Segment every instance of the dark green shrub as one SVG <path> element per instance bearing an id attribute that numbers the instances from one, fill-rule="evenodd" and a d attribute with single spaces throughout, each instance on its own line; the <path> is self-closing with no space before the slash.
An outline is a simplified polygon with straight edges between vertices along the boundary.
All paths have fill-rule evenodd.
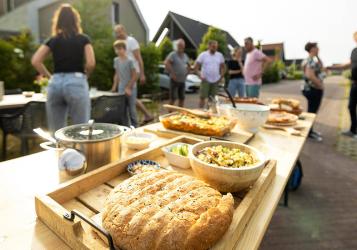
<path id="1" fill-rule="evenodd" d="M 266 67 L 265 71 L 264 71 L 262 79 L 263 83 L 275 83 L 279 81 L 280 81 L 280 73 L 284 68 L 285 66 L 283 62 L 279 60 L 277 61 L 275 61 Z"/>
<path id="2" fill-rule="evenodd" d="M 24 90 L 38 90 L 38 87 L 33 84 L 36 74 L 35 70 L 31 64 L 31 58 L 36 48 L 33 42 L 33 38 L 28 31 L 22 31 L 19 35 L 13 36 L 6 40 L 0 39 L 0 53 L 1 57 L 0 64 L 0 80 L 5 82 L 5 88 L 8 89 L 20 88 Z"/>
<path id="3" fill-rule="evenodd" d="M 159 66 L 161 59 L 161 55 L 160 50 L 156 47 L 154 43 L 150 43 L 147 45 L 141 45 L 141 52 L 144 63 L 145 74 L 146 78 L 146 82 L 143 86 L 139 84 L 138 88 L 139 94 L 140 97 L 143 94 L 152 94 L 159 91 L 160 90 L 159 86 L 158 77 Z"/>
<path id="4" fill-rule="evenodd" d="M 161 60 L 165 60 L 167 56 L 173 49 L 173 44 L 171 40 L 166 36 L 162 41 L 159 46 L 159 48 L 161 55 Z"/>
<path id="5" fill-rule="evenodd" d="M 95 0 L 76 0 L 74 3 L 75 8 L 79 11 L 82 21 L 82 26 L 83 30 L 91 39 L 91 40 L 95 54 L 96 62 L 96 67 L 89 79 L 90 86 L 94 86 L 101 90 L 108 90 L 111 88 L 114 71 L 113 66 L 113 60 L 115 56 L 112 46 L 114 39 L 111 22 L 109 20 L 105 9 L 109 10 L 112 3 L 110 0 L 103 0 L 99 1 Z"/>

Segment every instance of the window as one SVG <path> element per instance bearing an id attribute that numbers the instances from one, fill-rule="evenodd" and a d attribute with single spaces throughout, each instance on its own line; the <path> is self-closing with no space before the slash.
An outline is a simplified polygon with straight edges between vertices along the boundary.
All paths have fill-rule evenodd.
<path id="1" fill-rule="evenodd" d="M 119 16 L 120 12 L 119 3 L 113 2 L 112 7 L 112 21 L 114 25 L 117 24 L 119 24 L 120 20 L 119 21 Z"/>

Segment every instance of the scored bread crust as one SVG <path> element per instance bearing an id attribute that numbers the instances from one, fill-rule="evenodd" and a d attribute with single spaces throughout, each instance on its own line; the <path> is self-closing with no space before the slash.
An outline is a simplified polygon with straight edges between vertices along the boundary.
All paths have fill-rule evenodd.
<path id="1" fill-rule="evenodd" d="M 222 237 L 232 221 L 234 200 L 230 193 L 222 196 L 218 191 L 212 188 L 207 184 L 193 177 L 179 173 L 162 170 L 157 172 L 145 172 L 134 176 L 124 181 L 112 190 L 105 202 L 102 220 L 103 227 L 110 233 L 116 245 L 121 249 L 133 249 L 137 250 L 146 249 L 192 249 L 203 250 L 209 248 Z"/>

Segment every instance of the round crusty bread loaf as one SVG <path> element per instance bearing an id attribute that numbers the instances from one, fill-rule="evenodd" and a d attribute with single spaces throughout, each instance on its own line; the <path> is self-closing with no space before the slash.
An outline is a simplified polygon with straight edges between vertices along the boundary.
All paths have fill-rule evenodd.
<path id="1" fill-rule="evenodd" d="M 169 249 L 184 249 L 205 250 L 214 245 L 223 235 L 232 221 L 234 200 L 231 194 L 223 195 L 205 183 L 193 177 L 179 173 L 162 170 L 157 172 L 145 172 L 134 176 L 124 181 L 112 190 L 105 203 L 102 219 L 103 226 L 111 235 L 117 247 L 127 250 L 136 249 L 158 249 L 162 250 Z"/>

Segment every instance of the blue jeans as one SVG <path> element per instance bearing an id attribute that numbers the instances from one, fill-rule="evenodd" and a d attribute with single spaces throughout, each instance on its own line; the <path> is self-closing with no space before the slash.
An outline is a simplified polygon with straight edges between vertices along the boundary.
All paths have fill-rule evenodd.
<path id="1" fill-rule="evenodd" d="M 55 132 L 57 130 L 66 126 L 68 114 L 70 116 L 72 124 L 87 123 L 90 117 L 90 100 L 86 75 L 79 73 L 57 73 L 52 76 L 47 92 L 46 110 L 49 128 L 51 132 Z"/>
<path id="2" fill-rule="evenodd" d="M 128 103 L 128 107 L 130 122 L 131 125 L 135 127 L 138 127 L 137 113 L 136 110 L 137 90 L 137 89 L 135 86 L 132 90 L 132 92 L 131 96 L 127 96 Z M 125 88 L 120 88 L 120 86 L 118 90 L 119 94 L 125 94 Z M 125 115 L 127 115 L 126 113 Z"/>
<path id="3" fill-rule="evenodd" d="M 235 97 L 238 91 L 239 98 L 240 97 L 245 97 L 245 86 L 244 79 L 242 78 L 234 78 L 229 80 L 228 89 L 229 93 L 233 96 L 231 97 Z"/>
<path id="4" fill-rule="evenodd" d="M 249 97 L 254 97 L 258 98 L 259 97 L 261 85 L 255 84 L 257 85 L 248 85 L 247 83 L 246 88 L 246 96 Z"/>

